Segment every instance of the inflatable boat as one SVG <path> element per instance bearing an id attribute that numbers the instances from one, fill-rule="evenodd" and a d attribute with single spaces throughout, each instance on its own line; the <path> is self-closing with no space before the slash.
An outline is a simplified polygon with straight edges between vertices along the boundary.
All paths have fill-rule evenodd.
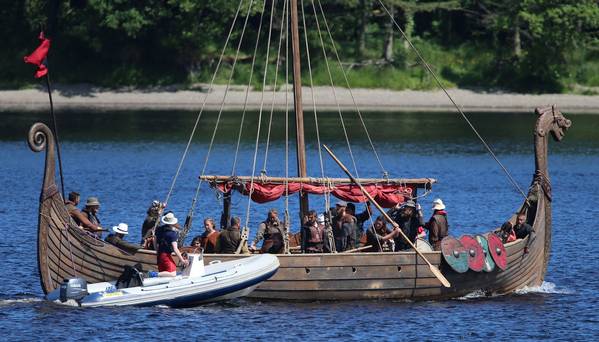
<path id="1" fill-rule="evenodd" d="M 183 307 L 231 299 L 247 295 L 259 284 L 275 274 L 279 266 L 279 261 L 275 255 L 265 254 L 224 262 L 216 260 L 205 266 L 201 254 L 189 254 L 190 265 L 180 274 L 175 277 L 145 277 L 139 268 L 134 266 L 126 266 L 125 270 L 119 279 L 115 281 L 88 284 L 83 278 L 75 278 L 65 279 L 59 288 L 47 294 L 46 299 L 54 302 L 73 306 L 90 307 L 136 305 L 166 305 L 176 307 Z"/>

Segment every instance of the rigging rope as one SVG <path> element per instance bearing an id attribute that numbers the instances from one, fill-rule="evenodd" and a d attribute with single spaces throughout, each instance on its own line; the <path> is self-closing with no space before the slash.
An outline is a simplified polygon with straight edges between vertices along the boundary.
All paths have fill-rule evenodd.
<path id="1" fill-rule="evenodd" d="M 341 109 L 340 104 L 337 98 L 335 87 L 332 76 L 324 43 L 316 9 L 314 2 L 314 0 L 311 0 L 313 10 L 315 17 L 317 29 L 319 36 L 324 58 L 325 63 L 331 86 L 335 102 L 336 103 L 340 120 L 343 130 L 348 149 L 356 175 L 359 178 L 357 167 L 353 153 L 351 147 L 344 121 L 343 116 Z"/>
<path id="2" fill-rule="evenodd" d="M 247 88 L 245 94 L 244 103 L 238 136 L 236 148 L 231 174 L 232 176 L 235 175 L 235 171 L 238 158 L 238 155 L 245 117 L 247 110 L 248 98 L 252 83 L 255 64 L 257 53 L 258 48 L 260 40 L 260 36 L 262 28 L 262 22 L 264 11 L 266 5 L 264 2 L 260 18 L 256 41 L 250 70 L 250 74 Z"/>
<path id="3" fill-rule="evenodd" d="M 246 215 L 244 229 L 248 229 L 251 203 L 251 198 L 254 188 L 254 182 L 255 172 L 257 161 L 257 157 L 259 145 L 259 141 L 261 129 L 261 125 L 264 103 L 264 98 L 267 74 L 268 70 L 268 63 L 270 48 L 270 41 L 272 30 L 272 24 L 274 9 L 274 4 L 277 2 L 274 0 L 271 5 L 270 22 L 265 63 L 263 81 L 262 85 L 261 98 L 258 120 L 258 124 L 255 143 L 255 147 L 252 166 L 252 174 L 250 180 L 250 190 L 248 196 L 248 202 L 246 211 Z M 264 5 L 265 7 L 266 2 L 265 0 Z M 263 10 L 264 13 L 264 7 Z"/>
<path id="4" fill-rule="evenodd" d="M 388 174 L 383 165 L 376 149 L 374 145 L 366 125 L 364 121 L 360 110 L 358 106 L 351 87 L 350 86 L 348 78 L 344 68 L 343 67 L 333 38 L 323 9 L 320 0 L 317 0 L 320 10 L 322 14 L 324 24 L 331 42 L 332 48 L 337 60 L 340 69 L 343 75 L 345 82 L 358 116 L 363 127 L 371 147 L 379 165 L 384 176 L 387 176 Z"/>
<path id="5" fill-rule="evenodd" d="M 201 172 L 202 177 L 204 175 L 209 159 L 223 110 L 225 101 L 227 96 L 234 73 L 245 32 L 251 11 L 251 8 L 254 0 L 250 0 L 250 4 L 246 15 L 241 35 L 238 43 L 236 52 L 230 75 L 226 86 L 225 91 L 220 107 L 215 125 Z M 188 213 L 187 223 L 185 226 L 179 237 L 179 241 L 183 243 L 186 236 L 191 227 L 191 219 L 203 181 L 200 178 L 193 197 L 191 206 Z M 193 136 L 193 132 L 185 152 L 186 154 Z M 200 113 L 195 125 L 199 122 Z M 180 169 L 182 161 L 178 168 Z M 215 73 L 213 77 L 217 74 Z M 178 175 L 179 170 L 177 172 Z"/>
<path id="6" fill-rule="evenodd" d="M 492 157 L 501 168 L 512 184 L 520 193 L 527 202 L 527 197 L 526 195 L 507 169 L 500 161 L 489 145 L 479 133 L 463 111 L 457 104 L 440 81 L 438 77 L 414 45 L 401 28 L 393 16 L 381 0 L 377 0 L 389 16 L 403 37 L 417 56 L 423 66 L 433 77 L 437 84 L 443 91 L 466 122 L 470 127 Z"/>
<path id="7" fill-rule="evenodd" d="M 320 165 L 321 175 L 322 178 L 325 178 L 323 158 L 322 155 L 322 151 L 317 113 L 315 96 L 314 92 L 313 75 L 311 65 L 311 60 L 308 41 L 307 33 L 307 29 L 305 17 L 304 4 L 303 0 L 301 0 L 302 19 L 304 30 L 304 38 L 306 48 L 306 52 L 307 62 L 309 74 L 311 94 L 313 109 L 315 124 L 315 129 L 317 140 L 318 152 Z M 325 211 L 329 209 L 328 207 L 325 207 Z"/>
<path id="8" fill-rule="evenodd" d="M 285 159 L 285 183 L 284 181 L 285 189 L 285 201 L 284 199 L 286 215 L 286 231 L 287 236 L 285 238 L 286 244 L 285 249 L 286 247 L 285 253 L 288 255 L 289 251 L 288 228 L 290 223 L 287 223 L 290 220 L 288 212 L 289 204 L 289 189 L 288 185 L 289 169 L 289 99 L 289 94 L 286 87 L 285 89 Z M 285 87 L 289 84 L 289 41 L 288 37 L 289 27 L 289 19 L 288 15 L 289 9 L 289 0 L 285 1 L 286 10 L 284 11 L 285 25 L 285 37 L 286 51 L 285 60 L 286 64 L 285 69 Z"/>
<path id="9" fill-rule="evenodd" d="M 208 90 L 203 102 L 199 113 L 198 114 L 188 141 L 185 149 L 177 168 L 175 175 L 172 180 L 171 185 L 165 198 L 164 204 L 167 204 L 169 200 L 181 170 L 183 164 L 185 160 L 198 125 L 206 104 L 208 96 L 213 88 L 215 79 L 218 72 L 222 63 L 223 58 L 235 25 L 244 0 L 240 0 L 232 23 L 230 28 L 224 45 L 222 50 L 216 67 L 211 79 Z"/>
<path id="10" fill-rule="evenodd" d="M 284 1 L 283 8 L 281 16 L 283 20 L 281 24 L 281 31 L 279 37 L 277 52 L 276 66 L 275 71 L 274 82 L 272 94 L 272 100 L 271 105 L 267 138 L 265 150 L 265 154 L 262 173 L 266 175 L 266 171 L 268 156 L 270 140 L 270 136 L 272 125 L 272 121 L 273 117 L 275 100 L 276 90 L 278 79 L 278 74 L 280 63 L 281 50 L 283 37 L 283 31 L 282 29 L 285 24 L 285 17 L 287 9 L 287 1 Z"/>

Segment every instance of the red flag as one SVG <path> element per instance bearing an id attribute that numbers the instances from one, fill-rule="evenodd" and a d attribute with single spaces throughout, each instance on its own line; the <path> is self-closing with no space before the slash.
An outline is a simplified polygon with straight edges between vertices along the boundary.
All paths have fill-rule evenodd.
<path id="1" fill-rule="evenodd" d="M 49 71 L 44 63 L 50 47 L 50 40 L 45 38 L 44 34 L 42 31 L 39 36 L 41 43 L 32 54 L 24 57 L 24 62 L 27 63 L 36 65 L 38 68 L 34 77 L 39 78 L 45 76 Z"/>

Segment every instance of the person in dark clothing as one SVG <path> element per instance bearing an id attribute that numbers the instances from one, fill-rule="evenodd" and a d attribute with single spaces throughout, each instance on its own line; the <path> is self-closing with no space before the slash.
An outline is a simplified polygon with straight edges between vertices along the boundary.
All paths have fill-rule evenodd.
<path id="1" fill-rule="evenodd" d="M 241 242 L 240 219 L 239 217 L 231 217 L 231 225 L 221 231 L 217 245 L 217 253 L 228 254 L 235 254 Z M 249 254 L 249 251 L 245 245 L 241 249 L 241 254 Z"/>
<path id="2" fill-rule="evenodd" d="M 151 240 L 154 234 L 154 229 L 158 226 L 158 222 L 160 217 L 160 211 L 165 207 L 158 200 L 154 200 L 151 204 L 147 211 L 147 215 L 142 225 L 141 234 L 141 244 L 149 248 L 153 248 L 153 243 Z"/>
<path id="3" fill-rule="evenodd" d="M 445 206 L 441 199 L 435 199 L 433 202 L 433 208 L 434 212 L 429 220 L 425 225 L 425 229 L 429 230 L 429 241 L 431 245 L 437 251 L 441 249 L 441 240 L 448 235 L 448 226 L 447 213 L 445 210 Z"/>
<path id="4" fill-rule="evenodd" d="M 308 214 L 304 224 L 301 230 L 301 249 L 303 253 L 323 253 L 323 246 L 325 238 L 324 229 L 324 222 L 321 224 L 318 222 L 317 215 L 316 211 L 312 210 L 308 212 Z M 322 221 L 324 221 L 324 217 L 323 215 Z"/>
<path id="5" fill-rule="evenodd" d="M 77 222 L 79 225 L 83 226 L 84 229 L 88 231 L 97 238 L 101 239 L 103 230 L 100 224 L 100 220 L 97 215 L 100 207 L 100 203 L 97 197 L 89 197 L 86 202 L 86 206 L 82 211 L 82 215 L 89 221 L 90 225 L 86 225 L 85 221 Z"/>
<path id="6" fill-rule="evenodd" d="M 345 219 L 345 212 L 347 205 L 347 203 L 343 201 L 336 202 L 335 208 L 331 210 L 332 222 L 332 227 L 335 245 L 336 252 L 342 252 L 348 249 L 348 236 L 349 226 L 344 227 L 344 223 L 346 223 L 347 219 Z"/>
<path id="7" fill-rule="evenodd" d="M 354 248 L 357 247 L 361 238 L 364 233 L 364 222 L 370 219 L 371 213 L 370 202 L 367 202 L 365 210 L 361 214 L 356 214 L 356 206 L 352 203 L 348 203 L 346 209 L 346 214 L 352 215 L 356 219 L 355 222 L 356 224 L 354 232 L 355 232 L 354 241 L 354 245 L 353 243 Z"/>
<path id="8" fill-rule="evenodd" d="M 419 228 L 420 227 L 424 226 L 424 222 L 422 212 L 413 200 L 408 200 L 399 210 L 395 212 L 393 217 L 390 215 L 407 237 L 414 243 L 418 234 Z M 395 251 L 407 250 L 411 248 L 410 244 L 398 233 L 397 233 L 394 239 L 395 243 Z"/>
<path id="9" fill-rule="evenodd" d="M 276 254 L 284 252 L 284 236 L 286 232 L 284 225 L 278 218 L 278 211 L 274 208 L 269 210 L 267 219 L 259 225 L 255 238 L 249 248 L 251 250 L 256 250 L 256 246 L 262 239 L 264 242 L 261 251 L 263 252 Z"/>
<path id="10" fill-rule="evenodd" d="M 371 227 L 366 231 L 367 245 L 372 246 L 364 252 L 382 252 L 386 250 L 394 251 L 394 242 L 393 237 L 395 236 L 395 232 L 389 229 L 386 224 L 385 218 L 382 216 L 378 216 Z"/>
<path id="11" fill-rule="evenodd" d="M 525 213 L 520 213 L 517 217 L 516 225 L 514 225 L 513 229 L 517 239 L 522 239 L 526 237 L 533 232 L 532 228 L 526 221 L 527 218 Z"/>
<path id="12" fill-rule="evenodd" d="M 496 231 L 495 233 L 501 240 L 503 244 L 507 243 L 517 240 L 516 235 L 514 231 L 512 223 L 508 221 L 501 226 L 500 230 Z"/>
<path id="13" fill-rule="evenodd" d="M 112 227 L 113 232 L 106 237 L 105 241 L 131 254 L 135 253 L 138 250 L 143 246 L 132 243 L 125 241 L 124 238 L 128 233 L 128 225 L 124 223 L 119 223 L 120 225 Z"/>
<path id="14" fill-rule="evenodd" d="M 172 212 L 169 212 L 162 217 L 161 220 L 162 225 L 156 229 L 155 236 L 156 239 L 155 248 L 157 252 L 158 276 L 161 277 L 172 277 L 176 276 L 176 265 L 171 255 L 173 251 L 185 268 L 189 265 L 189 261 L 183 258 L 178 248 L 178 243 L 179 231 L 176 226 L 178 220 Z"/>

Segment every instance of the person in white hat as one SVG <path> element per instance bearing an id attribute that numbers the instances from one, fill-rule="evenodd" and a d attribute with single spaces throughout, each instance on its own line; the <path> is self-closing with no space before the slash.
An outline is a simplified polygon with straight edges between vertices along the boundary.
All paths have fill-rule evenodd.
<path id="1" fill-rule="evenodd" d="M 124 238 L 128 233 L 128 225 L 125 223 L 120 223 L 116 226 L 112 226 L 112 233 L 106 237 L 105 241 L 119 248 L 120 249 L 132 254 L 143 247 L 143 246 L 132 243 L 125 241 Z"/>
<path id="2" fill-rule="evenodd" d="M 189 261 L 183 258 L 178 248 L 179 229 L 177 225 L 178 221 L 173 212 L 167 212 L 161 219 L 162 226 L 158 227 L 156 230 L 156 237 L 155 250 L 157 251 L 158 277 L 172 277 L 176 276 L 176 265 L 171 254 L 175 253 L 181 263 L 186 267 L 189 265 Z"/>
<path id="3" fill-rule="evenodd" d="M 446 207 L 441 199 L 438 198 L 433 201 L 432 205 L 433 213 L 429 221 L 425 224 L 425 228 L 429 231 L 429 241 L 435 250 L 441 250 L 441 240 L 448 235 L 448 223 L 447 216 Z"/>

